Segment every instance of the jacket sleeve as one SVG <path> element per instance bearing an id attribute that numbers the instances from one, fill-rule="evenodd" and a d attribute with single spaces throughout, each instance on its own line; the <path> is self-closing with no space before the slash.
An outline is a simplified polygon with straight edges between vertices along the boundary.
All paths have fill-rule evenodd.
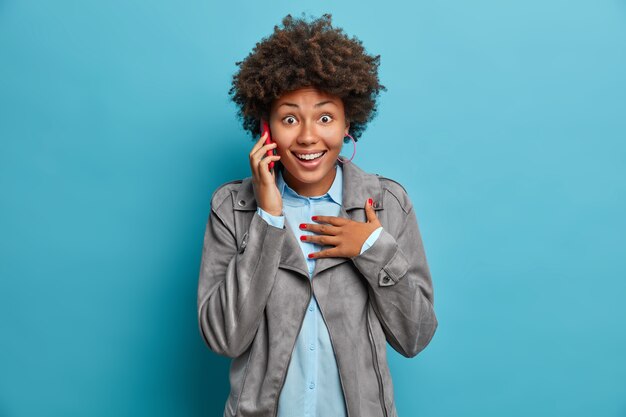
<path id="1" fill-rule="evenodd" d="M 221 208 L 214 205 L 216 193 L 212 199 L 210 212 L 205 231 L 199 276 L 197 300 L 199 329 L 203 338 L 210 349 L 218 354 L 234 358 L 245 352 L 251 344 L 258 328 L 278 270 L 286 229 L 271 226 L 256 213 L 253 215 L 247 235 L 247 243 L 243 244 L 241 254 L 237 249 L 232 202 L 230 195 L 220 203 Z"/>
<path id="2" fill-rule="evenodd" d="M 395 237 L 383 228 L 378 238 L 371 247 L 351 259 L 368 283 L 370 300 L 383 328 L 388 342 L 396 351 L 406 357 L 414 357 L 427 346 L 434 334 L 438 324 L 434 310 L 434 295 L 431 277 L 412 203 L 407 213 L 402 212 L 404 217 Z"/>

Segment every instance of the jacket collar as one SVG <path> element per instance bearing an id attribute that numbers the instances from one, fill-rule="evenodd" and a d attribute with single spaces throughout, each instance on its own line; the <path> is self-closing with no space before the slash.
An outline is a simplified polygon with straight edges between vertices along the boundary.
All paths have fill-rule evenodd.
<path id="1" fill-rule="evenodd" d="M 366 200 L 371 197 L 374 201 L 374 210 L 383 210 L 383 190 L 377 175 L 366 173 L 352 162 L 345 163 L 346 159 L 340 156 L 338 162 L 341 166 L 343 175 L 342 194 L 343 203 L 338 216 L 361 222 L 367 221 L 364 211 Z M 296 239 L 296 231 L 289 231 L 284 241 L 284 245 L 281 257 L 280 266 L 298 272 L 309 280 L 308 267 L 302 253 L 299 243 Z M 252 181 L 252 177 L 246 177 L 242 182 L 235 196 L 234 211 L 256 211 L 257 207 Z M 349 260 L 349 258 L 319 258 L 316 262 L 313 277 L 325 270 Z M 288 222 L 285 222 L 285 227 L 290 229 Z"/>

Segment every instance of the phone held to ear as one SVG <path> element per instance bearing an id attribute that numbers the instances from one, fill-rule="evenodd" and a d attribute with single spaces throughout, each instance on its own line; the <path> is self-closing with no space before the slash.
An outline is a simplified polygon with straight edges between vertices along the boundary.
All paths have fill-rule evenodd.
<path id="1" fill-rule="evenodd" d="M 261 136 L 267 132 L 268 134 L 266 139 L 265 142 L 266 145 L 272 143 L 271 135 L 269 129 L 269 124 L 263 119 L 261 119 Z M 274 151 L 275 150 L 271 149 L 267 151 L 266 156 L 270 156 L 274 155 Z M 274 165 L 274 161 L 270 161 L 269 164 L 269 168 L 270 172 L 273 169 Z"/>

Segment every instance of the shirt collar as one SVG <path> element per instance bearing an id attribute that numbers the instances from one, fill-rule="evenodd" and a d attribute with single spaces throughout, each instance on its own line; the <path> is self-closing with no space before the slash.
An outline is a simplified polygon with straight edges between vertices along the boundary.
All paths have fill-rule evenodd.
<path id="1" fill-rule="evenodd" d="M 328 196 L 336 203 L 340 205 L 342 204 L 343 184 L 343 170 L 341 164 L 335 164 L 336 170 L 336 174 L 333 182 L 329 190 L 322 197 Z M 277 187 L 282 197 L 284 197 L 286 192 L 291 197 L 305 199 L 311 197 L 305 197 L 300 195 L 291 188 L 284 180 L 282 174 L 283 167 L 277 171 L 276 179 L 277 183 Z"/>

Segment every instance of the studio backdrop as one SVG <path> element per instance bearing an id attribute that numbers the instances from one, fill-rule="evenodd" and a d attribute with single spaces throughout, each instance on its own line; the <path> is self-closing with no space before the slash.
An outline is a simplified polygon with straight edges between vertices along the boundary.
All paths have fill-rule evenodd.
<path id="1" fill-rule="evenodd" d="M 212 192 L 222 183 L 250 176 L 248 155 L 254 140 L 243 130 L 227 94 L 236 64 L 288 14 L 314 16 L 331 13 L 335 25 L 363 41 L 368 53 L 380 55 L 380 81 L 388 89 L 380 95 L 379 112 L 360 139 L 354 163 L 366 171 L 400 181 L 413 201 L 432 275 L 439 328 L 429 346 L 409 360 L 387 346 L 399 417 L 556 417 L 626 417 L 626 180 L 626 2 L 618 0 L 574 1 L 349 1 L 335 2 L 154 1 L 46 2 L 1 0 L 0 5 L 0 417 L 220 416 L 228 393 L 228 359 L 209 352 L 197 328 L 196 292 L 202 245 Z"/>

